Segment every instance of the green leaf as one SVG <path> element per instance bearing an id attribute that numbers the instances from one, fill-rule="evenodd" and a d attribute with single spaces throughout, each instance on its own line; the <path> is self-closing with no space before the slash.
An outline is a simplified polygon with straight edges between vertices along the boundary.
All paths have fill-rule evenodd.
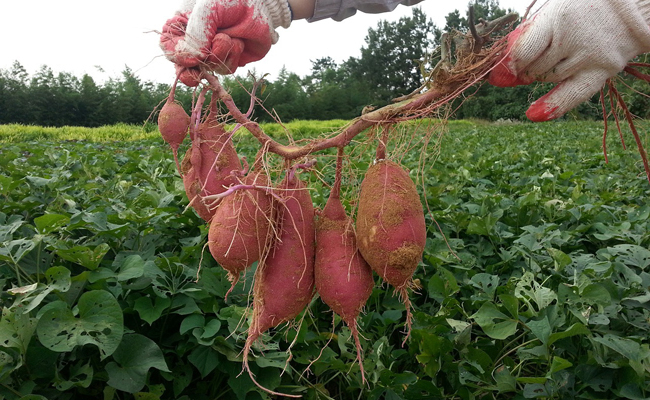
<path id="1" fill-rule="evenodd" d="M 110 249 L 110 245 L 103 243 L 92 249 L 85 246 L 76 246 L 69 249 L 60 249 L 56 251 L 57 255 L 65 260 L 73 262 L 82 266 L 90 270 L 95 270 L 99 265 L 106 254 Z"/>
<path id="2" fill-rule="evenodd" d="M 559 332 L 553 333 L 549 336 L 547 343 L 550 346 L 558 340 L 573 336 L 582 335 L 590 335 L 590 330 L 581 323 L 576 323 L 563 332 Z"/>
<path id="3" fill-rule="evenodd" d="M 217 352 L 211 348 L 206 346 L 197 346 L 191 353 L 188 357 L 188 360 L 197 368 L 203 378 L 215 369 L 219 362 L 219 358 Z"/>
<path id="4" fill-rule="evenodd" d="M 489 302 L 485 302 L 478 311 L 478 312 L 471 316 L 483 330 L 487 335 L 494 339 L 503 340 L 515 333 L 517 329 L 517 321 L 509 317 L 497 309 L 497 306 L 493 303 Z"/>
<path id="5" fill-rule="evenodd" d="M 552 248 L 547 248 L 546 250 L 553 259 L 557 266 L 557 270 L 562 271 L 566 266 L 570 265 L 572 261 L 571 257 L 562 251 L 558 249 Z"/>
<path id="6" fill-rule="evenodd" d="M 581 295 L 584 301 L 590 304 L 598 304 L 604 306 L 610 305 L 611 301 L 611 295 L 603 285 L 598 283 L 594 283 L 588 285 L 582 290 Z"/>
<path id="7" fill-rule="evenodd" d="M 97 290 L 84 293 L 80 298 L 77 306 L 78 312 L 77 318 L 64 302 L 56 302 L 48 304 L 49 308 L 41 315 L 37 328 L 38 337 L 43 345 L 53 351 L 60 352 L 70 352 L 77 346 L 88 344 L 96 345 L 99 349 L 101 354 L 101 359 L 104 359 L 116 350 L 122 338 L 123 328 L 123 317 L 121 308 L 115 297 L 105 290 Z"/>
<path id="8" fill-rule="evenodd" d="M 59 229 L 67 224 L 71 220 L 68 216 L 60 214 L 45 214 L 45 215 L 38 217 L 34 219 L 34 224 L 37 230 L 41 234 L 46 235 L 51 233 Z"/>
<path id="9" fill-rule="evenodd" d="M 137 255 L 131 255 L 125 258 L 121 264 L 117 278 L 119 282 L 125 281 L 143 276 L 144 272 L 145 263 L 141 256 L 136 254 Z"/>
<path id="10" fill-rule="evenodd" d="M 594 336 L 592 340 L 605 346 L 617 352 L 630 360 L 640 362 L 650 356 L 650 351 L 647 346 L 642 346 L 637 342 L 633 340 L 613 335 L 614 334 L 606 334 L 603 336 Z"/>
<path id="11" fill-rule="evenodd" d="M 54 291 L 61 293 L 67 292 L 71 286 L 71 273 L 66 267 L 52 267 L 47 270 L 45 275 L 49 285 L 38 284 L 40 291 L 35 291 L 33 295 L 28 295 L 20 301 L 24 306 L 23 312 L 27 313 L 38 307 L 45 298 L 48 295 Z"/>
<path id="12" fill-rule="evenodd" d="M 637 267 L 643 269 L 650 267 L 650 251 L 646 248 L 636 245 L 623 244 L 608 248 L 610 252 L 617 255 L 617 259 L 625 264 Z"/>
<path id="13" fill-rule="evenodd" d="M 495 370 L 494 375 L 494 379 L 496 383 L 497 388 L 500 393 L 509 392 L 514 392 L 517 388 L 516 386 L 517 382 L 515 377 L 511 374 L 509 368 L 505 366 L 501 366 Z"/>
<path id="14" fill-rule="evenodd" d="M 145 321 L 150 325 L 161 317 L 162 313 L 171 306 L 171 299 L 167 298 L 163 298 L 156 296 L 154 298 L 154 304 L 152 304 L 151 298 L 143 296 L 137 299 L 134 304 L 134 310 L 137 311 L 141 319 Z"/>
<path id="15" fill-rule="evenodd" d="M 15 348 L 25 355 L 28 345 L 36 328 L 37 322 L 36 318 L 31 318 L 29 314 L 20 312 L 9 308 L 2 309 L 2 316 L 0 320 L 0 347 Z"/>
<path id="16" fill-rule="evenodd" d="M 106 370 L 109 377 L 108 384 L 116 389 L 132 393 L 138 392 L 145 386 L 147 374 L 150 368 L 155 368 L 162 371 L 170 372 L 165 361 L 162 351 L 155 342 L 145 336 L 138 334 L 126 334 L 123 338 L 119 346 L 115 351 L 112 356 L 115 361 L 106 365 Z"/>
<path id="17" fill-rule="evenodd" d="M 55 386 L 58 390 L 62 392 L 70 389 L 74 387 L 79 387 L 88 388 L 93 380 L 93 367 L 89 364 L 83 364 L 79 362 L 70 369 L 70 378 L 66 380 L 61 379 L 57 377 L 57 382 L 56 380 Z"/>
<path id="18" fill-rule="evenodd" d="M 448 270 L 442 267 L 437 267 L 437 273 L 430 278 L 427 287 L 429 295 L 434 299 L 440 303 L 442 303 L 451 296 L 459 291 L 459 287 L 455 276 Z"/>
<path id="19" fill-rule="evenodd" d="M 550 323 L 547 316 L 542 319 L 537 321 L 533 320 L 527 321 L 526 325 L 531 331 L 543 344 L 547 344 L 549 338 L 551 334 L 552 330 Z"/>
<path id="20" fill-rule="evenodd" d="M 554 356 L 551 363 L 551 367 L 549 373 L 549 375 L 557 372 L 571 367 L 574 364 L 569 361 L 560 357 L 556 356 Z"/>
<path id="21" fill-rule="evenodd" d="M 205 317 L 200 314 L 192 314 L 183 319 L 180 326 L 179 330 L 180 334 L 184 334 L 188 331 L 192 330 L 196 328 L 202 328 L 205 324 Z"/>
<path id="22" fill-rule="evenodd" d="M 0 243 L 0 260 L 4 260 L 13 264 L 17 264 L 24 256 L 36 246 L 36 241 L 31 239 L 16 239 L 8 242 Z"/>

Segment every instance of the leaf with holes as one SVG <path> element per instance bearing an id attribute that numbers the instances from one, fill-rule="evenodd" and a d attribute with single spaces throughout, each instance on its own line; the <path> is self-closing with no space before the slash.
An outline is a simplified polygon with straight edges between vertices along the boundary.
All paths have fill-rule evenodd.
<path id="1" fill-rule="evenodd" d="M 0 260 L 9 262 L 15 264 L 17 264 L 23 257 L 26 254 L 34 248 L 36 244 L 35 240 L 27 239 L 18 239 L 3 243 L 0 247 Z"/>
<path id="2" fill-rule="evenodd" d="M 37 321 L 35 318 L 31 318 L 28 314 L 16 311 L 9 308 L 4 308 L 2 311 L 2 317 L 0 320 L 0 347 L 14 348 L 18 349 L 24 354 L 30 341 L 36 326 Z"/>
<path id="3" fill-rule="evenodd" d="M 635 266 L 641 269 L 644 269 L 650 266 L 650 250 L 640 246 L 634 245 L 617 245 L 608 249 L 611 254 L 616 254 L 618 260 L 629 266 Z"/>
<path id="4" fill-rule="evenodd" d="M 41 315 L 37 328 L 38 337 L 41 343 L 50 350 L 58 352 L 70 352 L 77 346 L 88 344 L 96 345 L 99 349 L 101 354 L 101 359 L 104 359 L 116 350 L 122 338 L 124 327 L 121 307 L 113 295 L 103 290 L 85 292 L 80 298 L 77 306 L 78 316 L 74 315 L 65 302 L 55 302 L 48 304 L 49 308 Z"/>

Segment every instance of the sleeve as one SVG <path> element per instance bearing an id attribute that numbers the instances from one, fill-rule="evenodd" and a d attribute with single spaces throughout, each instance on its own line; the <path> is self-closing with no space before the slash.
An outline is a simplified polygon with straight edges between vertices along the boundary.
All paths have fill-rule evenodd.
<path id="1" fill-rule="evenodd" d="M 340 21 L 356 14 L 357 10 L 366 13 L 380 13 L 392 11 L 399 5 L 412 6 L 424 0 L 316 0 L 314 14 L 312 18 L 308 19 L 309 23 L 329 18 Z"/>

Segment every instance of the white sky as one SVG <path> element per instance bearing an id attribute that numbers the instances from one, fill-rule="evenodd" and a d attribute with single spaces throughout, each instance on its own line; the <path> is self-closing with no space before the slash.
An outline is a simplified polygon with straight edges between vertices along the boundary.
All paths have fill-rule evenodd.
<path id="1" fill-rule="evenodd" d="M 69 72 L 80 78 L 86 72 L 99 82 L 111 77 L 119 77 L 126 64 L 144 81 L 171 83 L 174 77 L 173 65 L 162 56 L 158 43 L 158 34 L 153 30 L 159 30 L 180 4 L 181 0 L 120 0 L 102 1 L 76 0 L 44 0 L 18 1 L 0 0 L 0 14 L 5 35 L 0 44 L 0 68 L 8 69 L 16 59 L 33 75 L 43 64 L 48 66 L 56 72 Z M 289 29 L 278 28 L 280 39 L 263 60 L 238 69 L 239 75 L 254 67 L 258 75 L 269 72 L 272 81 L 283 66 L 303 77 L 310 72 L 311 60 L 329 56 L 339 63 L 353 56 L 358 57 L 369 27 L 375 28 L 380 19 L 392 21 L 412 14 L 409 7 L 399 6 L 394 12 L 374 15 L 360 13 L 341 22 L 326 20 L 310 23 L 303 20 L 294 21 Z M 425 0 L 419 6 L 438 27 L 444 28 L 446 14 L 458 8 L 463 14 L 469 1 Z M 523 14 L 531 0 L 500 0 L 500 6 Z M 100 66 L 106 72 L 101 72 L 96 66 Z"/>

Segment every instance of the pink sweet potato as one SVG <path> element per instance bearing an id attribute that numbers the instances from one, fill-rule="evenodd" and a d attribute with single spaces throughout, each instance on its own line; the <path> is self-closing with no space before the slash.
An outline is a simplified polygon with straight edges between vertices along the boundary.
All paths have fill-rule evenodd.
<path id="1" fill-rule="evenodd" d="M 227 271 L 232 284 L 231 290 L 239 280 L 240 274 L 254 262 L 259 260 L 267 245 L 270 232 L 270 228 L 272 200 L 270 195 L 261 190 L 253 189 L 241 189 L 223 199 L 217 208 L 211 221 L 208 237 L 209 250 L 216 261 Z M 257 186 L 266 188 L 269 184 L 269 177 L 261 171 L 251 173 L 242 180 L 242 187 Z"/>
<path id="2" fill-rule="evenodd" d="M 407 334 L 410 329 L 411 320 L 410 303 L 407 290 L 412 286 L 412 276 L 421 260 L 426 240 L 426 228 L 423 210 L 415 184 L 404 169 L 392 161 L 382 160 L 371 166 L 367 171 L 361 186 L 356 224 L 357 240 L 362 255 L 375 272 L 396 289 L 405 305 L 407 312 Z"/>
<path id="3" fill-rule="evenodd" d="M 223 192 L 230 186 L 237 182 L 236 177 L 233 173 L 241 172 L 242 166 L 229 134 L 211 113 L 206 120 L 200 124 L 192 140 L 192 145 L 185 155 L 181 164 L 181 168 L 185 190 L 191 205 L 200 217 L 209 223 L 214 213 L 218 201 L 203 201 L 206 196 L 215 195 Z"/>
<path id="4" fill-rule="evenodd" d="M 314 210 L 310 194 L 303 183 L 291 171 L 278 187 L 278 193 L 285 201 L 276 201 L 279 236 L 274 240 L 267 257 L 260 262 L 255 277 L 253 307 L 253 316 L 243 354 L 244 367 L 255 380 L 248 366 L 248 355 L 253 343 L 266 330 L 293 319 L 309 304 L 314 294 L 314 275 L 315 239 Z M 287 396 L 286 394 L 275 393 L 258 385 L 263 389 L 273 394 Z"/>
<path id="5" fill-rule="evenodd" d="M 334 187 L 323 211 L 319 216 L 316 227 L 316 259 L 314 268 L 316 289 L 323 301 L 349 326 L 355 342 L 362 379 L 365 383 L 365 377 L 362 359 L 362 350 L 358 334 L 357 318 L 372 292 L 374 285 L 372 270 L 358 251 L 356 239 L 351 220 L 347 215 L 340 201 L 340 169 L 337 169 L 337 176 Z"/>
<path id="6" fill-rule="evenodd" d="M 190 123 L 190 117 L 186 112 L 181 105 L 173 101 L 168 100 L 164 105 L 158 115 L 158 128 L 164 140 L 171 146 L 174 151 L 177 151 L 187 135 Z"/>
<path id="7" fill-rule="evenodd" d="M 182 106 L 174 101 L 175 97 L 176 82 L 175 82 L 166 101 L 158 115 L 158 127 L 162 137 L 169 144 L 172 149 L 174 158 L 177 168 L 180 174 L 180 166 L 178 160 L 178 149 L 183 142 L 189 131 L 190 117 L 185 111 Z"/>

